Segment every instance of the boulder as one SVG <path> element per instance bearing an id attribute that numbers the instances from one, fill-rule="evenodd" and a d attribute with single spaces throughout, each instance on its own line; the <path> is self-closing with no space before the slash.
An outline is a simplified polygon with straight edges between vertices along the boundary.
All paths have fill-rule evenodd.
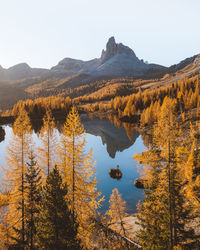
<path id="1" fill-rule="evenodd" d="M 118 180 L 122 178 L 122 173 L 119 168 L 111 168 L 109 171 L 109 173 L 110 177 Z"/>
<path id="2" fill-rule="evenodd" d="M 135 187 L 139 189 L 145 189 L 147 184 L 147 180 L 141 178 L 137 178 L 134 182 Z"/>

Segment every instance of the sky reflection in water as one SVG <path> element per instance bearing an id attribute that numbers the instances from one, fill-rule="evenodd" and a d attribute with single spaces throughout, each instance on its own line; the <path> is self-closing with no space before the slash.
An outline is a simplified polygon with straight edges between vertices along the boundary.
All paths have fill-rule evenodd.
<path id="1" fill-rule="evenodd" d="M 98 189 L 103 193 L 101 194 L 105 196 L 105 200 L 101 209 L 103 213 L 108 207 L 108 203 L 109 197 L 113 189 L 117 187 L 123 198 L 127 203 L 128 213 L 136 212 L 136 205 L 138 201 L 143 199 L 143 190 L 136 189 L 134 185 L 134 181 L 139 175 L 136 162 L 133 158 L 133 155 L 138 152 L 142 152 L 145 148 L 141 136 L 138 137 L 133 145 L 126 149 L 121 152 L 116 152 L 114 159 L 110 157 L 107 151 L 107 147 L 106 143 L 103 145 L 101 137 L 87 133 L 87 137 L 86 139 L 87 143 L 86 148 L 87 151 L 93 150 L 93 158 L 96 162 L 98 186 Z M 5 160 L 6 150 L 8 143 L 12 133 L 12 128 L 9 126 L 3 126 L 6 133 L 5 140 L 0 143 L 0 165 L 6 166 Z M 111 178 L 109 174 L 109 169 L 117 167 L 118 164 L 123 175 L 121 179 L 119 180 Z M 33 134 L 33 138 L 36 144 L 36 145 L 40 145 L 40 141 L 35 133 Z"/>

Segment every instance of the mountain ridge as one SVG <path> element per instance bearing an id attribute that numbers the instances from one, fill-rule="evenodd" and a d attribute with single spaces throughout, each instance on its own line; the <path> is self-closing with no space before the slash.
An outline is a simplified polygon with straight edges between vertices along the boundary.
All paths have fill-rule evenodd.
<path id="1" fill-rule="evenodd" d="M 21 80 L 23 79 L 35 77 L 49 78 L 54 77 L 61 78 L 78 75 L 85 74 L 89 75 L 85 82 L 92 81 L 96 79 L 105 77 L 106 78 L 130 76 L 137 77 L 141 77 L 153 69 L 153 71 L 157 70 L 163 72 L 163 74 L 172 72 L 180 69 L 195 60 L 198 55 L 185 59 L 179 63 L 171 66 L 167 67 L 157 64 L 148 64 L 138 58 L 133 50 L 127 46 L 121 43 L 116 43 L 115 38 L 110 36 L 106 45 L 106 50 L 102 49 L 101 57 L 86 61 L 67 57 L 58 62 L 58 64 L 54 66 L 50 69 L 40 68 L 32 68 L 26 63 L 21 63 L 13 66 L 5 70 L 1 65 L 0 68 L 0 81 L 8 81 L 8 82 Z"/>
<path id="2" fill-rule="evenodd" d="M 191 77 L 195 74 L 200 74 L 200 54 L 184 59 L 180 63 L 167 67 L 156 64 L 148 64 L 138 58 L 132 49 L 120 43 L 116 43 L 114 37 L 111 37 L 106 44 L 106 50 L 103 49 L 100 57 L 87 61 L 70 58 L 64 58 L 55 66 L 50 69 L 32 68 L 27 63 L 22 63 L 6 69 L 0 66 L 0 109 L 5 110 L 12 107 L 18 100 L 33 99 L 39 97 L 46 97 L 52 95 L 59 95 L 64 97 L 69 96 L 72 98 L 87 96 L 92 99 L 94 95 L 98 95 L 98 100 L 103 100 L 101 96 L 105 96 L 105 101 L 117 95 L 128 95 L 136 92 L 138 88 L 147 88 L 163 86 L 181 79 L 185 77 Z"/>
<path id="3" fill-rule="evenodd" d="M 103 49 L 100 58 L 96 58 L 88 61 L 78 60 L 70 58 L 66 58 L 60 61 L 57 66 L 52 67 L 51 69 L 57 71 L 61 71 L 61 72 L 65 71 L 69 76 L 72 72 L 75 74 L 90 74 L 92 80 L 96 77 L 100 77 L 104 76 L 105 77 L 109 76 L 113 77 L 120 76 L 138 76 L 144 74 L 144 72 L 152 68 L 164 69 L 165 67 L 160 65 L 152 64 L 147 64 L 142 61 L 144 60 L 139 60 L 134 51 L 130 47 L 126 46 L 121 43 L 116 43 L 115 38 L 111 37 L 108 41 L 106 45 L 106 50 Z"/>

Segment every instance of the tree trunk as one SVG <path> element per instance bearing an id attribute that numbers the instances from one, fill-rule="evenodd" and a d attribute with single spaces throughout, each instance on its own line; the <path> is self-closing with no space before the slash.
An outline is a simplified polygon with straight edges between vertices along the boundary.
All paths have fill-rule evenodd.
<path id="1" fill-rule="evenodd" d="M 171 165 L 170 148 L 170 138 L 168 141 L 168 190 L 169 194 L 168 194 L 169 216 L 169 226 L 170 236 L 169 245 L 169 249 L 173 249 L 173 231 L 172 214 L 172 205 L 171 188 Z"/>
<path id="2" fill-rule="evenodd" d="M 75 165 L 74 156 L 75 144 L 74 146 L 75 142 L 74 133 L 73 134 L 73 159 L 72 163 L 73 167 L 73 201 L 72 199 L 73 205 L 73 220 L 74 218 L 75 212 L 74 214 L 75 210 L 74 212 L 75 208 L 75 203 L 74 205 L 75 199 Z"/>
<path id="3" fill-rule="evenodd" d="M 25 215 L 24 210 L 24 136 L 23 134 L 21 140 L 22 152 L 22 156 L 21 154 L 22 160 L 22 176 L 21 174 L 22 182 L 22 248 L 24 249 L 25 236 L 24 233 L 25 233 L 24 230 L 25 230 L 24 225 L 24 213 Z"/>

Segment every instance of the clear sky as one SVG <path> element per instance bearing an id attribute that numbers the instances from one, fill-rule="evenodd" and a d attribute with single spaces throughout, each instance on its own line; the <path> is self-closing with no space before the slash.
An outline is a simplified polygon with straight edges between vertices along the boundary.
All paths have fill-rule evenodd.
<path id="1" fill-rule="evenodd" d="M 6 68 L 21 62 L 26 62 L 32 67 L 44 67 L 49 68 L 55 65 L 64 57 L 68 57 L 85 60 L 100 57 L 101 52 L 110 36 L 115 36 L 117 42 L 121 42 L 133 49 L 138 57 L 147 61 L 164 65 L 171 65 L 200 52 L 200 0 L 0 0 L 0 65 Z"/>

